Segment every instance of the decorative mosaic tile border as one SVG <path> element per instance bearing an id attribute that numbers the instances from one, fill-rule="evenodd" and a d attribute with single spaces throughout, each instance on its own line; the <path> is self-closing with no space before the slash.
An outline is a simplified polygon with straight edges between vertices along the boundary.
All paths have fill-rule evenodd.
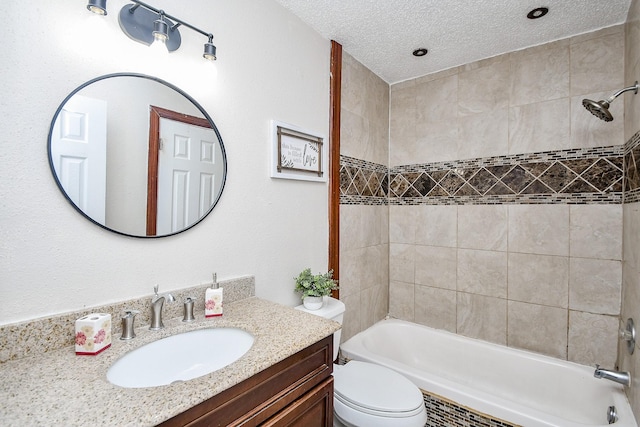
<path id="1" fill-rule="evenodd" d="M 640 202 L 640 130 L 625 144 L 624 155 L 625 184 L 624 189 L 624 203 Z"/>
<path id="2" fill-rule="evenodd" d="M 382 165 L 341 155 L 341 204 L 356 205 L 418 205 L 423 204 L 440 205 L 495 204 L 616 204 L 640 201 L 640 131 L 623 146 L 616 146 L 565 150 L 464 160 L 399 166 L 389 169 Z"/>
<path id="3" fill-rule="evenodd" d="M 374 205 L 386 205 L 388 197 L 388 169 L 386 166 L 346 156 L 341 156 L 340 181 L 341 204 Z"/>
<path id="4" fill-rule="evenodd" d="M 428 418 L 425 427 L 441 427 L 445 426 L 450 427 L 519 427 L 518 425 L 494 418 L 474 411 L 456 404 L 456 403 L 428 393 L 423 390 L 423 396 L 428 415 Z"/>

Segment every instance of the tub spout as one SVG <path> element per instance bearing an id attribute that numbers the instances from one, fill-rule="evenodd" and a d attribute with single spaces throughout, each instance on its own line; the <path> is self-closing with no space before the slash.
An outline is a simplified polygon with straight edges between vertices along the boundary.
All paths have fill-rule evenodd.
<path id="1" fill-rule="evenodd" d="M 604 369 L 600 368 L 601 367 L 596 363 L 596 368 L 594 373 L 594 377 L 601 379 L 607 379 L 623 385 L 629 387 L 631 384 L 631 377 L 629 372 L 622 372 Z"/>

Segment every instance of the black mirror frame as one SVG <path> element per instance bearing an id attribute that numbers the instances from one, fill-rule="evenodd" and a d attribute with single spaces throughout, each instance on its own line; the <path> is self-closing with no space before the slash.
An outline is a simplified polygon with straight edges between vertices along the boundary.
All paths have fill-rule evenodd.
<path id="1" fill-rule="evenodd" d="M 212 211 L 220 200 L 225 187 L 228 170 L 226 152 L 222 138 L 213 120 L 202 106 L 193 98 L 181 89 L 174 85 L 166 81 L 156 77 L 138 73 L 132 73 L 124 72 L 122 73 L 113 73 L 100 76 L 92 79 L 84 83 L 72 91 L 61 103 L 54 114 L 49 130 L 47 144 L 47 153 L 51 172 L 56 183 L 61 192 L 69 203 L 85 218 L 94 224 L 113 233 L 125 236 L 144 239 L 149 238 L 162 238 L 176 235 L 186 231 L 192 228 L 204 220 Z M 194 223 L 177 232 L 157 236 L 135 235 L 126 233 L 110 228 L 105 225 L 98 222 L 89 216 L 70 199 L 56 174 L 52 156 L 51 147 L 54 125 L 60 113 L 67 102 L 80 91 L 93 83 L 113 77 L 129 77 L 142 78 L 160 83 L 177 92 L 190 101 L 200 112 L 211 125 L 220 143 L 220 147 L 223 160 L 224 172 L 220 186 L 220 190 L 208 211 Z"/>

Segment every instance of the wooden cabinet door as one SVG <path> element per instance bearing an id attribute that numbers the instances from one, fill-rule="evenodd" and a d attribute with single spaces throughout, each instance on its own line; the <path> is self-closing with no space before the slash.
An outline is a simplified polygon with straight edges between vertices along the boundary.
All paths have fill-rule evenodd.
<path id="1" fill-rule="evenodd" d="M 333 424 L 333 377 L 330 377 L 317 386 L 311 391 L 294 402 L 286 408 L 263 424 L 264 427 L 331 427 Z"/>

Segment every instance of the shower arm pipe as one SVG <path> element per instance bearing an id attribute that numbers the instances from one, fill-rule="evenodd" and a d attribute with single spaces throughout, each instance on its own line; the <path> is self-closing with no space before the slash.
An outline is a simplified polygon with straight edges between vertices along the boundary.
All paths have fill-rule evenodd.
<path id="1" fill-rule="evenodd" d="M 640 87 L 640 86 L 637 80 L 634 85 L 626 88 L 624 88 L 618 91 L 605 100 L 608 103 L 610 103 L 620 95 L 625 92 L 630 91 L 634 91 L 635 94 L 637 94 Z"/>
<path id="2" fill-rule="evenodd" d="M 141 6 L 157 14 L 165 17 L 176 23 L 170 28 L 172 32 L 181 25 L 185 26 L 209 38 L 210 43 L 213 38 L 213 35 L 202 30 L 176 17 L 166 13 L 162 10 L 154 8 L 154 7 L 143 2 L 138 0 L 130 0 L 133 4 L 129 10 L 131 14 L 140 6 Z"/>

